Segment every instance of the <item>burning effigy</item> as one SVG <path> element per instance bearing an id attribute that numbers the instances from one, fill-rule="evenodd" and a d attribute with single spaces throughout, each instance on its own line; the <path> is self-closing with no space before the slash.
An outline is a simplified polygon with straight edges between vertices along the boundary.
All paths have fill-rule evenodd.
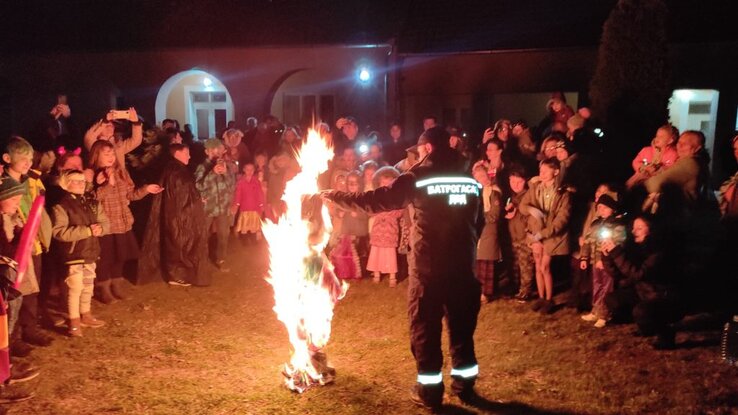
<path id="1" fill-rule="evenodd" d="M 265 221 L 262 231 L 269 245 L 270 261 L 268 281 L 273 286 L 275 302 L 274 310 L 278 318 L 286 326 L 291 346 L 291 358 L 282 371 L 285 378 L 285 385 L 291 390 L 301 393 L 313 386 L 331 383 L 335 376 L 335 370 L 329 366 L 324 349 L 330 338 L 334 305 L 347 293 L 348 285 L 336 277 L 332 265 L 324 252 L 332 228 L 329 214 L 319 195 L 318 176 L 327 170 L 329 161 L 333 156 L 333 151 L 316 131 L 310 130 L 307 138 L 296 157 L 300 167 L 300 172 L 287 182 L 282 199 L 284 211 L 275 222 Z"/>

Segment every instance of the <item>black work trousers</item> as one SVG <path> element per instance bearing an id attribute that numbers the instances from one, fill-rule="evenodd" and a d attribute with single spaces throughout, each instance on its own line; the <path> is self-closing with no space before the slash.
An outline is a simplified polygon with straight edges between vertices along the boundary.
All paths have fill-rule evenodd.
<path id="1" fill-rule="evenodd" d="M 471 273 L 467 275 L 431 276 L 427 278 L 410 276 L 408 294 L 408 311 L 410 327 L 411 350 L 415 359 L 419 375 L 440 375 L 443 361 L 441 341 L 444 316 L 447 322 L 452 363 L 454 369 L 462 369 L 477 366 L 473 337 L 476 327 L 480 304 L 481 287 L 478 282 Z M 451 388 L 457 393 L 473 385 L 477 376 L 466 378 L 455 378 Z M 420 385 L 433 395 L 443 394 L 443 383 L 439 385 Z M 431 400 L 437 397 L 423 396 Z"/>

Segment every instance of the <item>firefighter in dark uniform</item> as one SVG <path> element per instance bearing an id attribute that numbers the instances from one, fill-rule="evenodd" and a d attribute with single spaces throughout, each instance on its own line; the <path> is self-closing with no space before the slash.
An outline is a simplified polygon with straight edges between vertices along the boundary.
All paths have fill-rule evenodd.
<path id="1" fill-rule="evenodd" d="M 450 341 L 452 390 L 462 401 L 475 395 L 473 387 L 479 371 L 475 354 L 473 337 L 480 307 L 480 285 L 473 274 L 477 234 L 475 226 L 481 191 L 481 186 L 465 172 L 463 158 L 449 147 L 449 134 L 440 126 L 426 130 L 418 141 L 418 146 L 426 146 L 429 154 L 407 172 L 399 176 L 390 186 L 363 193 L 329 192 L 322 196 L 344 208 L 359 209 L 372 213 L 403 208 L 412 203 L 414 210 L 411 244 L 408 309 L 411 349 L 416 361 L 418 374 L 411 398 L 418 404 L 435 410 L 442 405 L 444 387 L 441 369 L 443 356 L 441 348 L 442 320 L 446 317 Z"/>

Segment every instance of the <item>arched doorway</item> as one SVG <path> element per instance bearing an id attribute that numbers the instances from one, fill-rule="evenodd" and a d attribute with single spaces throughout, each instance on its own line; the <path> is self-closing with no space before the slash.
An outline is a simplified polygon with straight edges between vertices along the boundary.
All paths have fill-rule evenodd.
<path id="1" fill-rule="evenodd" d="M 217 132 L 222 131 L 226 128 L 227 122 L 234 119 L 234 108 L 231 96 L 224 84 L 214 76 L 202 70 L 194 69 L 178 73 L 168 79 L 161 87 L 157 96 L 155 107 L 155 113 L 157 125 L 167 118 L 178 120 L 181 125 L 190 124 L 195 137 L 202 139 L 216 136 Z"/>

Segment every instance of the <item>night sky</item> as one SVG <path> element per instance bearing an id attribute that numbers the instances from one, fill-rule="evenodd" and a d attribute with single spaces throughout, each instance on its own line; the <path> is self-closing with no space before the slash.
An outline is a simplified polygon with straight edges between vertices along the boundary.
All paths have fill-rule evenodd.
<path id="1" fill-rule="evenodd" d="M 134 50 L 162 48 L 242 46 L 271 46 L 305 44 L 362 44 L 383 43 L 395 38 L 400 53 L 418 53 L 502 49 L 597 46 L 603 23 L 616 0 L 560 0 L 410 1 L 264 0 L 255 1 L 231 0 L 209 1 L 177 0 L 69 0 L 63 1 L 35 0 L 13 1 L 2 8 L 3 24 L 0 35 L 0 54 L 7 55 L 48 51 L 77 51 Z M 714 1 L 668 0 L 670 11 L 669 39 L 673 42 L 738 41 L 738 31 L 733 30 L 736 2 L 729 0 Z"/>

